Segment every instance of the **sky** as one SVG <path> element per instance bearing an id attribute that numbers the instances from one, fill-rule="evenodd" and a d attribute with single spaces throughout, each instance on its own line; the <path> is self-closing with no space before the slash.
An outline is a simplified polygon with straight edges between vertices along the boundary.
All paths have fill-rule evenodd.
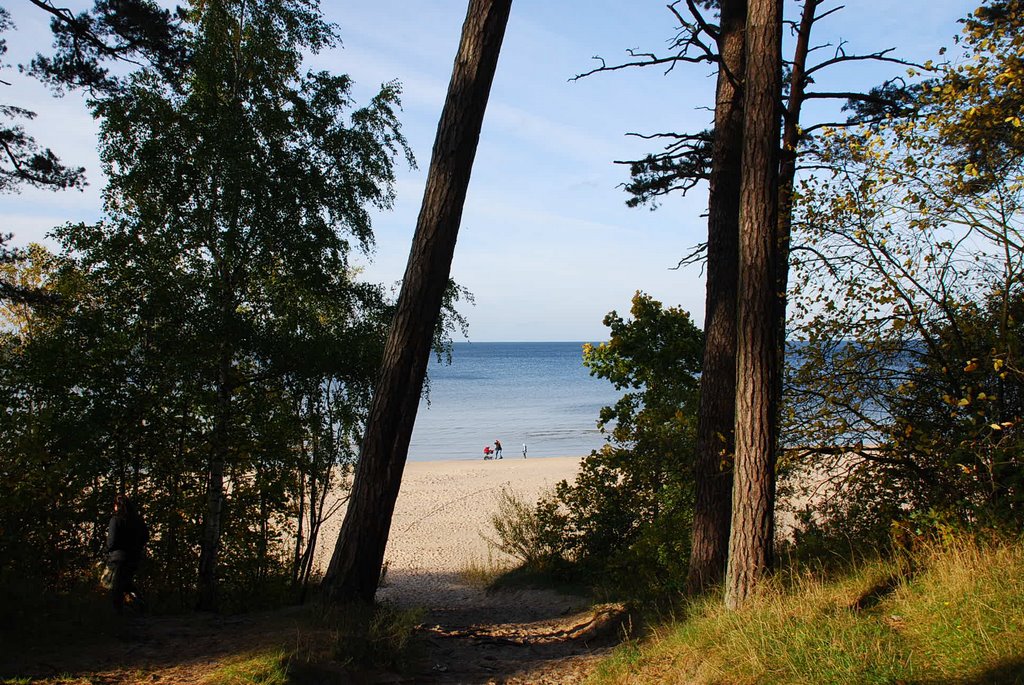
<path id="1" fill-rule="evenodd" d="M 674 268 L 706 235 L 706 189 L 664 199 L 657 210 L 625 207 L 628 168 L 613 161 L 639 158 L 661 146 L 626 133 L 695 132 L 710 126 L 714 87 L 714 70 L 708 65 L 680 65 L 667 74 L 662 66 L 605 73 L 574 81 L 572 76 L 596 66 L 595 55 L 613 64 L 627 59 L 626 49 L 663 53 L 677 25 L 664 0 L 514 0 L 483 126 L 452 269 L 453 278 L 473 293 L 476 305 L 463 307 L 471 341 L 597 341 L 608 337 L 601 320 L 611 309 L 625 315 L 634 292 L 640 289 L 669 306 L 682 306 L 703 326 L 704 280 L 701 265 Z M 466 0 L 329 0 L 322 5 L 325 16 L 339 27 L 342 47 L 310 57 L 310 66 L 352 76 L 357 103 L 366 103 L 383 83 L 396 79 L 403 84 L 401 121 L 419 167 L 399 169 L 394 209 L 373 215 L 376 244 L 372 254 L 356 260 L 370 281 L 392 284 L 402 278 L 420 205 L 433 142 L 467 6 Z M 86 167 L 89 186 L 83 191 L 47 192 L 30 189 L 0 197 L 1 231 L 14 233 L 13 245 L 46 240 L 47 231 L 66 222 L 95 221 L 101 217 L 103 177 L 96 150 L 96 125 L 78 94 L 56 99 L 45 88 L 9 67 L 0 74 L 2 103 L 34 110 L 38 116 L 24 127 L 66 163 Z M 952 47 L 959 20 L 977 6 L 978 0 L 857 0 L 819 24 L 813 41 L 824 58 L 842 44 L 849 54 L 896 48 L 894 55 L 913 61 L 936 59 L 940 47 Z M 46 15 L 25 0 L 6 1 L 17 29 L 8 35 L 7 64 L 25 63 L 51 43 Z M 816 90 L 863 90 L 906 70 L 898 65 L 859 64 L 821 73 Z M 803 121 L 836 120 L 837 105 L 815 104 Z M 796 18 L 800 5 L 786 0 L 787 18 Z M 77 10 L 92 4 L 68 0 L 64 5 Z M 825 1 L 825 11 L 839 4 Z"/>

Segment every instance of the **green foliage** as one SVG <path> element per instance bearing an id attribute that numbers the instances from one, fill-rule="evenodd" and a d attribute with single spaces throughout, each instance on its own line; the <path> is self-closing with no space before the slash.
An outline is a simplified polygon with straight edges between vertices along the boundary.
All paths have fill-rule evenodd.
<path id="1" fill-rule="evenodd" d="M 90 548 L 100 540 L 101 514 L 92 513 L 105 510 L 96 480 L 95 462 L 81 459 L 80 447 L 93 443 L 95 436 L 87 422 L 92 403 L 88 392 L 73 391 L 77 356 L 62 359 L 61 335 L 52 318 L 36 316 L 26 304 L 6 303 L 3 309 L 4 327 L 0 334 L 0 395 L 6 411 L 0 413 L 0 471 L 6 476 L 0 480 L 0 551 L 13 567 L 25 569 L 35 583 L 46 577 L 51 588 L 67 590 L 91 565 Z M 29 260 L 6 267 L 5 279 L 47 292 L 74 295 L 73 285 L 55 283 L 52 276 L 59 262 L 37 245 L 28 251 Z"/>
<path id="2" fill-rule="evenodd" d="M 801 185 L 798 209 L 800 243 L 794 251 L 793 331 L 807 343 L 795 349 L 800 360 L 789 376 L 788 466 L 806 484 L 831 479 L 836 495 L 810 516 L 818 534 L 852 536 L 885 545 L 892 522 L 906 520 L 911 512 L 933 512 L 936 517 L 972 524 L 999 522 L 1021 525 L 1019 445 L 1021 378 L 1019 371 L 1024 202 L 1024 143 L 1016 116 L 1024 99 L 1021 83 L 1021 8 L 1019 2 L 987 2 L 965 21 L 962 58 L 942 67 L 919 95 L 918 118 L 822 137 L 821 154 L 834 171 L 832 178 L 809 179 Z"/>
<path id="3" fill-rule="evenodd" d="M 104 1 L 59 32 L 57 57 L 33 65 L 64 87 L 88 85 L 101 127 L 101 156 L 110 182 L 104 193 L 106 217 L 96 225 L 66 225 L 55 230 L 60 255 L 33 246 L 15 259 L 0 254 L 0 403 L 0 556 L 49 593 L 76 587 L 100 553 L 115 491 L 126 490 L 140 506 L 153 534 L 139 577 L 153 609 L 178 610 L 193 606 L 203 531 L 219 530 L 217 574 L 224 609 L 239 610 L 304 598 L 314 572 L 313 555 L 323 523 L 335 514 L 353 465 L 394 304 L 383 287 L 360 282 L 348 263 L 352 250 L 371 250 L 371 213 L 392 206 L 395 163 L 412 159 L 398 124 L 399 85 L 388 82 L 365 106 L 356 107 L 348 76 L 302 71 L 304 55 L 336 45 L 335 28 L 323 21 L 315 3 L 299 0 L 268 3 L 200 2 L 172 15 L 145 0 L 114 5 Z M 74 51 L 79 29 L 118 43 L 117 55 L 139 58 L 131 69 L 113 76 L 100 63 L 109 56 L 93 41 L 81 55 Z M 466 322 L 454 307 L 470 293 L 452 283 L 434 341 L 439 354 Z M 210 510 L 211 490 L 220 504 Z"/>
<path id="4" fill-rule="evenodd" d="M 519 560 L 526 566 L 535 570 L 547 570 L 560 560 L 563 554 L 564 542 L 558 533 L 564 525 L 564 517 L 558 512 L 556 503 L 550 498 L 542 498 L 537 504 L 530 504 L 510 489 L 502 488 L 498 496 L 498 511 L 490 518 L 498 539 L 493 543 L 499 550 Z"/>
<path id="5" fill-rule="evenodd" d="M 784 570 L 739 612 L 725 610 L 717 598 L 708 598 L 686 607 L 681 617 L 653 630 L 650 640 L 621 648 L 625 653 L 599 667 L 592 683 L 630 682 L 635 683 L 722 683 L 1016 682 L 1023 664 L 1024 588 L 1018 580 L 1024 570 L 1024 548 L 1016 541 L 979 542 L 960 535 L 942 544 L 927 543 L 906 558 L 864 561 L 837 575 L 824 575 L 799 566 Z"/>
<path id="6" fill-rule="evenodd" d="M 1021 460 L 1024 407 L 1024 377 L 1019 369 L 1024 318 L 1024 298 L 1017 287 L 1006 301 L 998 292 L 990 302 L 970 303 L 957 308 L 957 315 L 951 324 L 936 331 L 941 353 L 922 355 L 921 363 L 913 368 L 893 404 L 894 421 L 889 439 L 894 453 L 917 467 L 916 482 L 922 491 L 920 509 L 931 509 L 957 521 L 987 524 L 1011 523 L 1016 528 L 1024 519 L 1024 465 Z"/>
<path id="7" fill-rule="evenodd" d="M 124 73 L 143 63 L 169 81 L 185 78 L 188 71 L 188 43 L 183 39 L 186 30 L 182 23 L 185 12 L 180 6 L 172 13 L 153 0 L 95 0 L 91 10 L 75 13 L 69 9 L 49 4 L 46 8 L 50 13 L 55 52 L 52 56 L 37 55 L 27 69 L 29 73 L 45 82 L 59 94 L 74 88 L 86 89 L 92 95 L 109 94 L 117 91 L 123 84 Z M 120 68 L 111 71 L 110 62 L 116 62 Z"/>
<path id="8" fill-rule="evenodd" d="M 965 26 L 959 39 L 968 57 L 946 69 L 942 82 L 935 85 L 929 99 L 930 119 L 942 141 L 957 152 L 952 164 L 962 175 L 962 187 L 967 191 L 1020 179 L 1020 154 L 1024 147 L 1024 129 L 1020 117 L 1024 103 L 1024 57 L 1021 52 L 1024 48 L 1024 4 L 1018 0 L 986 0 L 961 23 Z"/>
<path id="9" fill-rule="evenodd" d="M 399 87 L 388 83 L 364 107 L 354 106 L 351 79 L 323 72 L 301 73 L 304 54 L 337 44 L 334 28 L 323 21 L 315 3 L 288 0 L 274 3 L 198 2 L 174 19 L 169 52 L 181 70 L 155 58 L 94 92 L 91 105 L 101 124 L 101 157 L 110 182 L 104 193 L 106 218 L 96 225 L 68 225 L 55 230 L 63 251 L 58 257 L 34 250 L 27 260 L 4 267 L 5 282 L 29 284 L 53 295 L 47 308 L 5 304 L 6 325 L 0 333 L 0 474 L 0 556 L 51 590 L 70 587 L 90 568 L 101 547 L 114 491 L 124 489 L 139 503 L 153 534 L 140 579 L 159 608 L 180 608 L 192 605 L 202 531 L 210 522 L 208 486 L 215 471 L 225 479 L 220 524 L 219 574 L 226 606 L 235 609 L 277 601 L 291 592 L 302 592 L 312 573 L 312 550 L 354 459 L 393 306 L 381 287 L 357 282 L 347 262 L 352 249 L 369 250 L 372 244 L 371 212 L 391 207 L 396 160 L 410 157 L 397 120 Z M 113 15 L 96 16 L 98 31 Z"/>
<path id="10" fill-rule="evenodd" d="M 32 120 L 36 116 L 35 112 L 19 107 L 0 103 L 0 146 L 4 150 L 0 160 L 0 194 L 16 192 L 25 185 L 53 190 L 80 189 L 85 186 L 84 167 L 73 168 L 65 166 L 49 148 L 41 148 L 34 138 L 26 133 L 23 127 L 13 122 L 20 120 Z M 23 261 L 27 256 L 23 250 L 12 249 L 6 246 L 12 235 L 0 233 L 0 304 L 11 302 L 43 302 L 37 291 L 10 280 L 11 266 Z M 9 67 L 3 60 L 7 50 L 7 44 L 3 34 L 15 27 L 8 11 L 0 6 L 0 72 Z M 0 84 L 9 85 L 1 77 Z"/>
<path id="11" fill-rule="evenodd" d="M 675 587 L 685 575 L 692 507 L 691 469 L 696 410 L 697 384 L 703 337 L 684 310 L 665 307 L 639 291 L 634 297 L 629 321 L 612 312 L 603 321 L 610 329 L 609 342 L 584 348 L 584 361 L 593 375 L 607 379 L 625 393 L 614 406 L 602 408 L 598 426 L 607 434 L 608 444 L 584 459 L 575 483 L 561 482 L 553 495 L 542 499 L 529 518 L 525 509 L 517 513 L 520 520 L 529 520 L 527 539 L 540 542 L 538 551 L 570 560 L 609 587 L 627 588 L 640 592 Z"/>

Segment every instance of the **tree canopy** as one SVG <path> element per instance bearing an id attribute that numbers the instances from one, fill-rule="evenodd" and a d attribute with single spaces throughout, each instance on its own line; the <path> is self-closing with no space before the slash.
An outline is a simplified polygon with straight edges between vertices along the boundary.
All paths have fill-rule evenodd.
<path id="1" fill-rule="evenodd" d="M 860 514 L 859 525 L 875 524 L 879 536 L 905 508 L 963 522 L 1019 517 L 1017 445 L 1018 320 L 1022 267 L 1021 239 L 1022 139 L 1016 113 L 1020 103 L 1020 7 L 1015 2 L 988 2 L 965 20 L 960 42 L 964 57 L 942 66 L 919 98 L 920 117 L 828 136 L 824 151 L 833 175 L 808 180 L 801 189 L 800 246 L 796 263 L 797 330 L 807 343 L 799 348 L 800 364 L 794 374 L 788 441 L 795 448 L 818 456 L 810 463 L 829 464 L 849 450 L 857 457 L 845 467 L 855 475 L 845 507 Z"/>
<path id="2" fill-rule="evenodd" d="M 289 582 L 303 586 L 311 573 L 311 547 L 355 453 L 392 308 L 383 287 L 358 282 L 347 260 L 352 250 L 368 251 L 373 243 L 370 212 L 392 206 L 395 162 L 412 159 L 398 124 L 399 85 L 388 82 L 365 106 L 355 106 L 348 76 L 303 71 L 304 54 L 336 44 L 336 29 L 322 19 L 314 2 L 251 3 L 226 1 L 193 4 L 175 15 L 156 13 L 166 30 L 123 39 L 150 19 L 124 16 L 111 3 L 99 3 L 92 14 L 56 19 L 58 56 L 35 62 L 63 86 L 92 88 L 92 110 L 100 122 L 100 153 L 108 181 L 104 194 L 105 218 L 96 225 L 66 225 L 54 231 L 63 251 L 55 257 L 35 249 L 31 261 L 9 267 L 11 278 L 60 295 L 59 307 L 16 311 L 17 328 L 5 334 L 4 469 L 36 474 L 23 482 L 5 479 L 5 498 L 21 506 L 3 511 L 48 511 L 31 548 L 13 518 L 0 527 L 5 558 L 22 558 L 29 548 L 55 562 L 39 576 L 55 586 L 87 565 L 115 490 L 128 490 L 152 519 L 154 575 L 185 603 L 195 590 L 207 609 L 248 596 L 256 589 Z M 112 53 L 148 55 L 116 80 L 97 65 Z M 93 38 L 116 35 L 126 42 L 100 47 Z M 66 30 L 84 23 L 92 39 Z"/>

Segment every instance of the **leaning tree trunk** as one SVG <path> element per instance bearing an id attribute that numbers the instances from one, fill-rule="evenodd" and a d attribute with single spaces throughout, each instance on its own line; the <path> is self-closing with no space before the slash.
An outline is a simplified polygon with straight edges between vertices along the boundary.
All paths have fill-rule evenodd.
<path id="1" fill-rule="evenodd" d="M 775 315 L 778 309 L 776 286 L 778 252 L 777 231 L 782 5 L 782 0 L 750 0 L 747 21 L 747 49 L 744 88 L 744 129 L 738 309 L 736 418 L 735 423 L 736 457 L 729 556 L 726 583 L 726 605 L 734 609 L 742 605 L 772 562 L 774 528 L 775 462 L 778 419 L 774 401 L 778 358 L 775 352 Z"/>
<path id="2" fill-rule="evenodd" d="M 743 112 L 740 82 L 743 76 L 746 0 L 723 0 L 720 4 L 719 72 L 717 80 L 715 118 L 709 196 L 707 249 L 708 253 L 705 317 L 705 339 L 701 378 L 695 470 L 695 497 L 691 552 L 687 582 L 688 591 L 696 595 L 721 580 L 725 572 L 728 550 L 731 507 L 736 348 L 736 306 L 738 279 L 739 208 L 743 130 Z"/>
<path id="3" fill-rule="evenodd" d="M 438 127 L 422 205 L 395 316 L 386 343 L 383 365 L 374 395 L 348 509 L 324 582 L 325 596 L 331 601 L 359 600 L 372 603 L 376 592 L 395 503 L 397 499 L 434 333 L 447 285 L 464 203 L 488 97 L 512 0 L 470 0 L 445 105 Z"/>

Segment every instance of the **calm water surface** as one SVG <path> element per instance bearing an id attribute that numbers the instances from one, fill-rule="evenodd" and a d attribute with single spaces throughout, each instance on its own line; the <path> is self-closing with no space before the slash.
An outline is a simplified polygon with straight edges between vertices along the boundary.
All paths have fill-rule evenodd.
<path id="1" fill-rule="evenodd" d="M 451 366 L 430 362 L 430 401 L 421 401 L 409 451 L 411 460 L 456 459 L 482 459 L 484 445 L 501 440 L 504 458 L 522 458 L 522 444 L 528 444 L 528 457 L 584 455 L 601 446 L 603 439 L 596 427 L 599 409 L 617 400 L 618 394 L 608 381 L 591 377 L 581 361 L 582 342 L 555 342 L 551 343 L 456 343 Z"/>

